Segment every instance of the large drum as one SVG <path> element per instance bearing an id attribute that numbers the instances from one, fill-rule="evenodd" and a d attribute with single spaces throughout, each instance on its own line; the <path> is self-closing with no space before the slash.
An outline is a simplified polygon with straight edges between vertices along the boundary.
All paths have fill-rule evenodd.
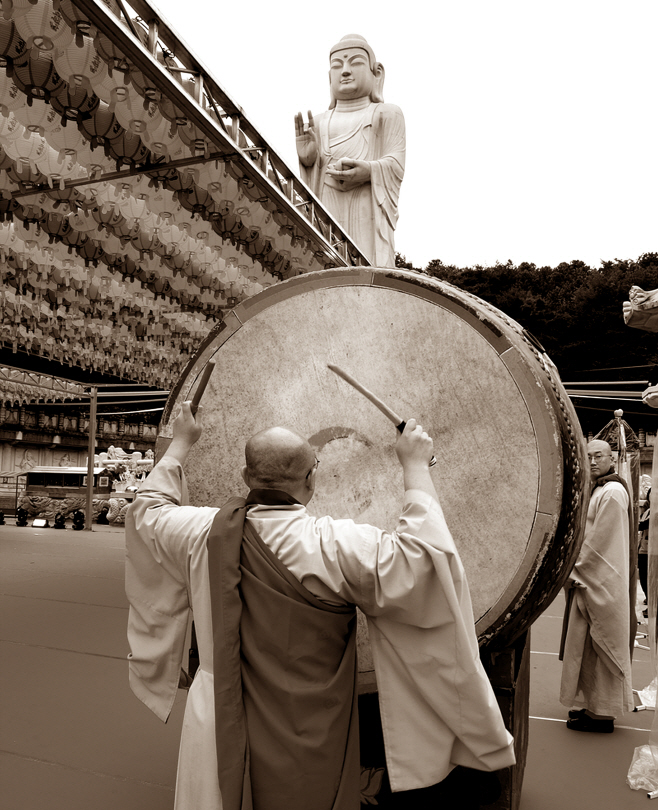
<path id="1" fill-rule="evenodd" d="M 553 365 L 532 336 L 498 310 L 471 295 L 430 277 L 389 269 L 360 268 L 313 273 L 281 283 L 240 304 L 210 334 L 172 392 L 163 416 L 157 450 L 159 456 L 171 437 L 171 424 L 184 400 L 191 398 L 205 365 L 212 358 L 217 364 L 202 401 L 204 432 L 185 464 L 192 504 L 221 505 L 228 497 L 246 492 L 241 477 L 246 439 L 273 424 L 289 427 L 308 437 L 320 461 L 311 511 L 394 529 L 403 498 L 402 474 L 394 452 L 396 430 L 381 412 L 327 368 L 328 362 L 340 366 L 382 398 L 405 419 L 415 417 L 433 437 L 437 462 L 433 475 L 447 521 L 461 555 L 470 585 L 480 645 L 499 649 L 521 634 L 553 598 L 569 573 L 579 549 L 586 510 L 585 444 L 574 412 Z M 365 651 L 363 669 L 369 668 Z"/>

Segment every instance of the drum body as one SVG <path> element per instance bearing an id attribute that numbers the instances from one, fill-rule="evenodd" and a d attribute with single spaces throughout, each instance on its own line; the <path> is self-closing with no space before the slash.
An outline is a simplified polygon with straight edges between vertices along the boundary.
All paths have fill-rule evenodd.
<path id="1" fill-rule="evenodd" d="M 204 432 L 185 464 L 192 504 L 220 506 L 229 496 L 246 493 L 241 477 L 246 439 L 266 427 L 282 424 L 308 437 L 320 461 L 310 513 L 370 523 L 388 530 L 394 530 L 403 500 L 402 473 L 394 452 L 396 430 L 381 412 L 326 367 L 329 362 L 341 367 L 378 395 L 404 419 L 416 418 L 433 438 L 437 463 L 432 473 L 444 512 L 466 569 L 480 644 L 492 648 L 507 645 L 523 632 L 554 597 L 571 570 L 582 540 L 588 492 L 585 445 L 574 410 L 548 357 L 522 328 L 490 305 L 450 285 L 422 275 L 390 269 L 360 268 L 313 273 L 281 283 L 240 304 L 213 330 L 186 369 L 167 402 L 156 449 L 159 458 L 171 437 L 171 425 L 184 401 L 191 398 L 207 361 L 213 359 L 217 365 L 202 400 Z M 361 669 L 369 669 L 367 643 L 362 641 Z"/>

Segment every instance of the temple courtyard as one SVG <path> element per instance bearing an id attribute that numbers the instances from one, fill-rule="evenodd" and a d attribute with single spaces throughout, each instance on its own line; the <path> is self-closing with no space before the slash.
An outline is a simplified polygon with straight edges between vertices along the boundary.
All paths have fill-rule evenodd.
<path id="1" fill-rule="evenodd" d="M 2 688 L 1 734 L 3 807 L 7 810 L 170 810 L 173 806 L 178 742 L 186 694 L 180 691 L 170 721 L 165 726 L 132 695 L 128 683 L 126 627 L 128 607 L 124 592 L 124 528 L 95 526 L 93 531 L 18 528 L 11 517 L 0 528 L 0 571 Z M 613 735 L 584 734 L 566 730 L 567 709 L 558 702 L 561 663 L 557 659 L 564 601 L 561 593 L 532 627 L 529 748 L 520 810 L 626 810 L 647 805 L 646 792 L 629 790 L 625 780 L 635 747 L 647 743 L 653 711 L 632 712 L 618 719 Z M 633 665 L 633 688 L 643 689 L 652 678 L 647 640 L 639 638 Z"/>

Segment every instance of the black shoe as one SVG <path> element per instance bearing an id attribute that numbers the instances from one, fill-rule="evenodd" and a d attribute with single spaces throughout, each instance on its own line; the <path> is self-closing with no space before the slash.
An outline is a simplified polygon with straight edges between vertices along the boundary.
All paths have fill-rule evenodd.
<path id="1" fill-rule="evenodd" d="M 585 732 L 610 733 L 614 732 L 614 721 L 609 719 L 595 719 L 584 714 L 574 719 L 569 719 L 566 723 L 568 729 Z"/>
<path id="2" fill-rule="evenodd" d="M 568 715 L 569 719 L 576 719 L 586 714 L 586 710 L 585 709 L 582 709 L 578 710 L 569 710 Z"/>

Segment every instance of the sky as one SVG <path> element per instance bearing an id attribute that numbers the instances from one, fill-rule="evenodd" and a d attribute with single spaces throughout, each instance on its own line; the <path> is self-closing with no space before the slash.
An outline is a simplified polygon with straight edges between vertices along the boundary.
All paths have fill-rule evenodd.
<path id="1" fill-rule="evenodd" d="M 297 111 L 323 112 L 329 104 L 328 50 L 347 33 L 363 34 L 385 69 L 384 100 L 402 108 L 406 122 L 407 162 L 400 198 L 395 248 L 420 269 L 433 259 L 461 267 L 523 261 L 552 266 L 577 259 L 597 268 L 604 260 L 629 259 L 658 250 L 658 98 L 655 36 L 658 25 L 658 4 L 653 0 L 469 0 L 347 1 L 250 0 L 244 3 L 213 0 L 154 0 L 154 6 L 290 168 L 298 174 L 293 118 Z"/>

